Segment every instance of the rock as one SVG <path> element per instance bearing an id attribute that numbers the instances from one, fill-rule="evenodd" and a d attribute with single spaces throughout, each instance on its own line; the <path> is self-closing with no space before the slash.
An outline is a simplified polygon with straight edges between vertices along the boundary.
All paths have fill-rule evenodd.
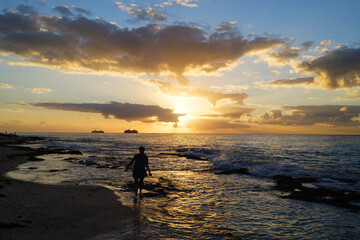
<path id="1" fill-rule="evenodd" d="M 26 225 L 24 225 L 17 223 L 7 223 L 1 222 L 0 225 L 0 230 L 1 228 L 4 229 L 10 229 L 15 228 L 26 227 Z"/>
<path id="2" fill-rule="evenodd" d="M 293 191 L 287 198 L 313 202 L 322 203 L 333 205 L 338 207 L 342 207 L 357 211 L 360 210 L 360 206 L 353 203 L 360 203 L 360 193 L 358 192 L 342 190 L 335 190 L 324 188 L 319 188 L 315 189 L 311 188 L 302 188 L 297 191 Z"/>
<path id="3" fill-rule="evenodd" d="M 230 174 L 249 174 L 249 170 L 246 168 L 240 168 L 238 169 L 234 169 L 226 170 L 219 172 L 214 173 L 216 174 L 227 174 L 225 175 Z"/>
<path id="4" fill-rule="evenodd" d="M 290 176 L 282 175 L 277 175 L 272 178 L 276 181 L 276 189 L 289 192 L 291 193 L 287 196 L 282 196 L 282 198 L 289 198 L 299 200 L 312 202 L 329 204 L 334 206 L 346 208 L 356 211 L 360 210 L 360 205 L 355 204 L 360 202 L 360 194 L 359 192 L 343 190 L 335 190 L 322 187 L 318 188 L 314 188 L 304 187 L 301 183 L 310 183 L 318 181 L 314 178 L 294 178 Z"/>
<path id="5" fill-rule="evenodd" d="M 302 183 L 312 183 L 318 181 L 314 178 L 294 178 L 290 176 L 282 175 L 276 175 L 272 178 L 276 181 L 276 188 L 283 191 L 293 191 L 293 190 L 302 188 Z"/>
<path id="6" fill-rule="evenodd" d="M 44 161 L 45 159 L 34 157 L 36 156 L 31 156 L 30 158 L 29 156 L 27 160 L 30 161 Z"/>
<path id="7" fill-rule="evenodd" d="M 82 155 L 82 153 L 78 150 L 67 150 L 69 151 L 65 151 L 64 154 L 69 154 L 78 155 Z"/>
<path id="8" fill-rule="evenodd" d="M 66 171 L 69 169 L 51 169 L 53 170 L 49 170 L 49 172 L 57 172 Z"/>

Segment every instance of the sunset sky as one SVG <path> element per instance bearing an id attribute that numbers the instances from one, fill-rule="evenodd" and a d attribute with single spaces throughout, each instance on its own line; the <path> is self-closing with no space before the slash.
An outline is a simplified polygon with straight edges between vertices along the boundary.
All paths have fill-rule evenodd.
<path id="1" fill-rule="evenodd" d="M 129 128 L 144 133 L 231 133 L 328 134 L 360 134 L 360 1 L 306 0 L 302 1 L 260 0 L 249 1 L 237 0 L 173 0 L 143 1 L 79 0 L 75 1 L 53 0 L 1 0 L 0 9 L 0 132 L 90 132 L 94 129 L 117 133 Z"/>

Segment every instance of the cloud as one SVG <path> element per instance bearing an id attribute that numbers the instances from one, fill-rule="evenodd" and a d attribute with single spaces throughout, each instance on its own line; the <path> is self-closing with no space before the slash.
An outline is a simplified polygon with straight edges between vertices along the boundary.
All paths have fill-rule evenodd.
<path id="1" fill-rule="evenodd" d="M 166 15 L 160 12 L 161 7 L 158 5 L 150 6 L 146 8 L 140 7 L 135 4 L 131 4 L 130 6 L 126 6 L 124 3 L 120 2 L 116 2 L 116 6 L 122 10 L 130 14 L 135 20 L 146 21 L 154 21 L 154 20 L 158 21 L 162 21 L 166 20 Z"/>
<path id="2" fill-rule="evenodd" d="M 214 86 L 209 86 L 210 90 L 211 89 L 221 90 L 224 91 L 228 93 L 240 92 L 241 91 L 250 89 L 250 87 L 246 84 L 242 85 L 230 85 Z"/>
<path id="3" fill-rule="evenodd" d="M 177 114 L 173 113 L 173 110 L 155 105 L 147 105 L 127 103 L 115 102 L 113 101 L 108 103 L 78 103 L 80 104 L 72 103 L 37 103 L 31 104 L 32 106 L 58 110 L 71 111 L 93 113 L 98 113 L 102 114 L 105 118 L 109 118 L 111 116 L 115 117 L 116 119 L 120 119 L 128 121 L 141 121 L 147 123 L 158 122 L 178 122 L 178 118 L 184 114 Z"/>
<path id="4" fill-rule="evenodd" d="M 300 48 L 294 47 L 288 46 L 290 45 L 285 44 L 277 50 L 272 50 L 269 55 L 269 53 L 265 53 L 261 54 L 257 60 L 255 60 L 255 64 L 261 61 L 267 62 L 269 66 L 273 66 L 280 67 L 287 65 L 294 65 L 294 59 L 295 59 L 301 56 Z"/>
<path id="5" fill-rule="evenodd" d="M 53 11 L 54 11 L 60 14 L 64 17 L 69 17 L 73 16 L 73 14 L 70 10 L 68 6 L 64 5 L 66 6 L 59 6 L 53 7 Z"/>
<path id="6" fill-rule="evenodd" d="M 206 130 L 225 129 L 231 129 L 248 128 L 249 126 L 244 124 L 233 122 L 228 122 L 230 121 L 226 119 L 206 118 L 194 118 L 196 119 L 191 119 L 186 122 L 186 127 L 189 128 L 199 130 Z"/>
<path id="7" fill-rule="evenodd" d="M 281 73 L 281 72 L 277 70 L 273 70 L 272 69 L 271 74 L 276 75 L 280 75 Z"/>
<path id="8" fill-rule="evenodd" d="M 360 86 L 360 48 L 349 48 L 343 47 L 330 52 L 325 53 L 325 55 L 319 57 L 313 60 L 305 61 L 298 65 L 299 71 L 303 73 L 312 74 L 316 73 L 317 75 L 314 79 L 314 83 L 319 86 L 328 89 L 351 88 Z"/>
<path id="9" fill-rule="evenodd" d="M 259 74 L 259 72 L 251 71 L 244 71 L 246 72 L 242 72 L 242 74 L 248 77 L 250 77 L 254 75 Z"/>
<path id="10" fill-rule="evenodd" d="M 343 97 L 339 97 L 336 99 L 341 100 L 349 100 L 356 99 L 360 99 L 360 96 L 359 91 L 349 91 L 348 94 L 348 96 Z"/>
<path id="11" fill-rule="evenodd" d="M 268 84 L 273 85 L 283 85 L 287 86 L 296 85 L 313 85 L 314 83 L 314 77 L 303 77 L 299 78 L 295 78 L 281 79 L 272 81 Z"/>
<path id="12" fill-rule="evenodd" d="M 330 105 L 322 105 L 318 106 L 285 106 L 280 109 L 270 111 L 261 116 L 257 122 L 257 123 L 264 124 L 289 125 L 315 125 L 319 124 L 329 126 L 338 126 L 349 127 L 360 126 L 360 106 L 352 106 Z M 282 113 L 287 110 L 290 113 Z"/>
<path id="13" fill-rule="evenodd" d="M 42 94 L 48 92 L 52 92 L 52 90 L 48 88 L 28 88 L 27 90 L 31 91 L 33 93 L 38 94 Z"/>
<path id="14" fill-rule="evenodd" d="M 274 58 L 275 58 L 280 62 L 286 62 L 292 59 L 296 58 L 300 56 L 300 52 L 299 54 L 300 49 L 296 47 L 284 46 L 279 51 L 275 51 L 269 55 Z"/>
<path id="15" fill-rule="evenodd" d="M 234 28 L 234 26 L 238 23 L 235 21 L 231 21 L 229 22 L 225 22 L 221 24 L 220 24 L 215 28 L 220 31 L 224 30 L 228 31 L 226 30 L 230 30 Z"/>
<path id="16" fill-rule="evenodd" d="M 331 40 L 324 40 L 320 42 L 320 46 L 324 48 L 328 45 L 332 44 L 331 43 Z"/>
<path id="17" fill-rule="evenodd" d="M 244 38 L 233 31 L 218 31 L 208 32 L 198 27 L 179 25 L 161 25 L 151 24 L 133 29 L 121 28 L 112 22 L 108 22 L 100 18 L 94 19 L 89 19 L 83 16 L 63 17 L 58 17 L 54 15 L 27 15 L 16 12 L 6 12 L 0 16 L 0 51 L 21 57 L 23 61 L 34 63 L 66 71 L 83 71 L 108 72 L 139 74 L 152 74 L 169 73 L 175 75 L 180 82 L 186 84 L 187 79 L 182 75 L 186 72 L 193 70 L 206 73 L 216 73 L 220 70 L 228 69 L 234 65 L 238 59 L 245 55 L 283 44 L 283 40 L 272 37 L 264 37 Z M 66 13 L 66 8 L 56 8 L 58 12 Z"/>
<path id="18" fill-rule="evenodd" d="M 248 115 L 255 109 L 250 108 L 236 107 L 221 107 L 217 108 L 213 108 L 212 110 L 221 114 L 219 115 L 222 117 L 233 119 L 237 119 L 244 115 Z"/>
<path id="19" fill-rule="evenodd" d="M 196 97 L 203 98 L 215 106 L 218 101 L 224 99 L 228 99 L 238 104 L 243 104 L 244 99 L 245 99 L 249 96 L 244 93 L 223 93 L 215 91 L 205 89 L 197 88 L 191 88 L 183 86 L 174 86 L 173 84 L 165 82 L 152 79 L 142 80 L 144 82 L 153 86 L 156 86 L 162 93 L 173 96 L 182 97 Z"/>
<path id="20" fill-rule="evenodd" d="M 18 11 L 23 14 L 28 14 L 33 15 L 37 14 L 37 12 L 32 6 L 24 5 L 20 4 L 22 5 L 18 5 L 17 8 Z"/>
<path id="21" fill-rule="evenodd" d="M 91 15 L 91 11 L 89 10 L 83 9 L 85 8 L 78 7 L 74 5 L 72 5 L 72 9 L 73 9 L 79 14 Z"/>
<path id="22" fill-rule="evenodd" d="M 198 1 L 196 0 L 170 0 L 163 2 L 163 5 L 169 6 L 175 4 L 185 7 L 194 8 L 194 7 L 198 7 L 199 6 L 195 3 L 194 2 Z"/>
<path id="23" fill-rule="evenodd" d="M 4 83 L 0 83 L 0 89 L 12 89 L 15 88 L 11 85 Z"/>
<path id="24" fill-rule="evenodd" d="M 316 43 L 313 41 L 306 41 L 308 42 L 301 43 L 301 45 L 305 51 L 309 50 L 311 46 L 312 46 Z"/>

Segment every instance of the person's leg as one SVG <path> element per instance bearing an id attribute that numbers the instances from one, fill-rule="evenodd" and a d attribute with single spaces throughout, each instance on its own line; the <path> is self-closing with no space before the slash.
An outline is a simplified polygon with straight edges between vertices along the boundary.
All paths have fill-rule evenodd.
<path id="1" fill-rule="evenodd" d="M 144 178 L 140 178 L 139 186 L 140 190 L 139 192 L 141 196 L 142 193 L 142 189 L 144 184 L 143 182 Z"/>
<path id="2" fill-rule="evenodd" d="M 139 179 L 138 178 L 134 178 L 135 193 L 135 196 L 137 196 L 138 189 L 139 185 Z"/>

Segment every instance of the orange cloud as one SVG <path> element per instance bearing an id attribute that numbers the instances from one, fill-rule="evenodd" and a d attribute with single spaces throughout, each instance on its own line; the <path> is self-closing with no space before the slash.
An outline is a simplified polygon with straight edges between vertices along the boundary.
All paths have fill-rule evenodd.
<path id="1" fill-rule="evenodd" d="M 356 99 L 360 99 L 360 96 L 359 91 L 349 91 L 348 94 L 348 96 L 343 97 L 339 97 L 336 99 L 341 100 L 349 100 Z"/>
<path id="2" fill-rule="evenodd" d="M 221 117 L 224 117 L 232 119 L 237 119 L 244 115 L 248 115 L 255 109 L 250 108 L 238 107 L 221 107 L 217 108 L 213 108 L 212 110 L 217 112 L 220 113 Z"/>
<path id="3" fill-rule="evenodd" d="M 215 106 L 218 101 L 224 99 L 228 99 L 238 104 L 243 104 L 243 101 L 249 96 L 244 93 L 223 93 L 215 91 L 205 89 L 197 88 L 191 88 L 183 86 L 174 86 L 173 84 L 165 82 L 152 79 L 147 80 L 141 80 L 154 86 L 158 87 L 161 92 L 168 95 L 180 97 L 197 97 L 205 99 Z"/>
<path id="4" fill-rule="evenodd" d="M 248 128 L 249 126 L 245 124 L 234 122 L 230 122 L 230 121 L 226 119 L 210 118 L 194 118 L 196 119 L 191 119 L 186 122 L 186 127 L 192 129 L 203 131 L 203 130 L 212 131 L 210 130 L 231 129 L 235 129 Z"/>
<path id="5" fill-rule="evenodd" d="M 28 88 L 27 90 L 31 91 L 33 93 L 38 94 L 42 94 L 48 92 L 52 92 L 52 90 L 48 88 Z"/>
<path id="6" fill-rule="evenodd" d="M 11 85 L 4 83 L 0 83 L 0 88 L 7 89 L 12 89 L 15 88 Z"/>

